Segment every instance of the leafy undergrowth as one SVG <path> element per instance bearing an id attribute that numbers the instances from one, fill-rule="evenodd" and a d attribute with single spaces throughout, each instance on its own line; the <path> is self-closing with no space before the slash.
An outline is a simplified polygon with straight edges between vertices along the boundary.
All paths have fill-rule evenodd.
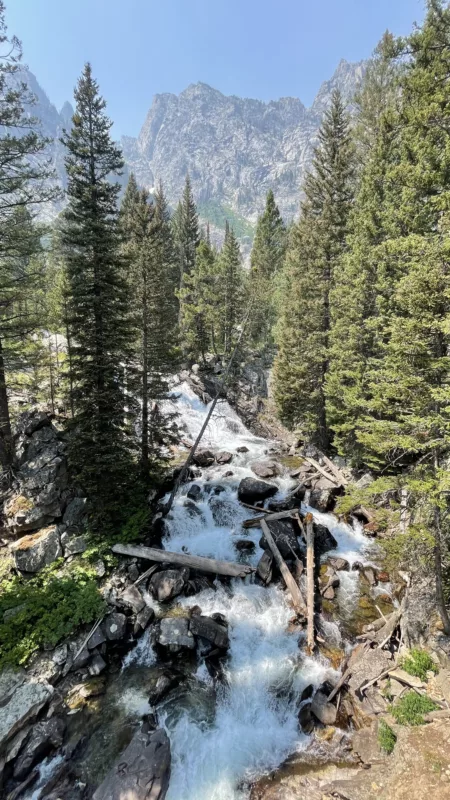
<path id="1" fill-rule="evenodd" d="M 391 754 L 393 751 L 397 740 L 397 736 L 389 725 L 383 720 L 381 720 L 379 725 L 378 734 L 378 742 L 381 749 L 388 754 Z"/>
<path id="2" fill-rule="evenodd" d="M 401 665 L 404 671 L 413 676 L 417 676 L 423 681 L 427 681 L 427 672 L 431 671 L 436 674 L 439 670 L 428 652 L 414 647 L 403 660 Z"/>
<path id="3" fill-rule="evenodd" d="M 26 664 L 32 654 L 45 645 L 56 646 L 61 640 L 75 632 L 79 625 L 91 622 L 104 611 L 105 605 L 97 585 L 95 570 L 87 563 L 78 562 L 66 567 L 61 559 L 43 570 L 35 578 L 25 579 L 16 575 L 2 582 L 0 598 L 0 667 L 7 665 L 17 666 Z"/>
<path id="4" fill-rule="evenodd" d="M 413 691 L 409 691 L 404 697 L 400 698 L 396 704 L 391 709 L 392 715 L 400 725 L 416 726 L 424 723 L 424 719 L 423 715 L 437 709 L 437 705 L 427 696 L 418 694 Z"/>

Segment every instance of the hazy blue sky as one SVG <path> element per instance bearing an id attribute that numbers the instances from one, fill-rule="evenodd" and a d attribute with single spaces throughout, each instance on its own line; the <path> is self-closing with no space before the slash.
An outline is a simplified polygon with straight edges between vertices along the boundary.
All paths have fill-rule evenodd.
<path id="1" fill-rule="evenodd" d="M 181 91 L 191 82 L 204 81 L 225 93 L 268 100 L 284 96 L 298 96 L 307 106 L 311 103 L 322 81 L 330 78 L 341 57 L 355 62 L 368 57 L 386 28 L 397 34 L 408 34 L 413 22 L 423 18 L 423 0 L 66 0 L 65 0 L 6 0 L 9 31 L 22 38 L 25 60 L 57 108 L 67 99 L 72 99 L 73 87 L 85 61 L 90 60 L 115 124 L 115 134 L 137 135 L 155 93 Z"/>

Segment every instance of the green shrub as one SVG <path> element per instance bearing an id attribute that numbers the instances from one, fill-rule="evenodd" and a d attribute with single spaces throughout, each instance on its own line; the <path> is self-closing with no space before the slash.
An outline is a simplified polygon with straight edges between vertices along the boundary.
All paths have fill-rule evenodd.
<path id="1" fill-rule="evenodd" d="M 424 682 L 427 678 L 427 672 L 429 671 L 438 672 L 438 668 L 428 652 L 414 647 L 403 660 L 401 666 L 410 675 L 419 677 Z"/>
<path id="2" fill-rule="evenodd" d="M 393 716 L 399 724 L 413 726 L 424 724 L 423 714 L 436 710 L 437 706 L 427 695 L 420 695 L 413 691 L 409 691 L 406 695 L 399 699 L 397 703 L 390 709 Z"/>
<path id="3" fill-rule="evenodd" d="M 397 736 L 389 725 L 383 720 L 381 720 L 379 725 L 378 734 L 378 741 L 380 748 L 388 754 L 391 754 L 393 751 L 397 740 Z"/>
<path id="4" fill-rule="evenodd" d="M 7 664 L 16 666 L 25 664 L 33 653 L 44 645 L 56 646 L 61 640 L 75 632 L 80 625 L 91 622 L 103 613 L 105 605 L 99 592 L 92 568 L 88 565 L 82 566 L 77 562 L 69 569 L 64 568 L 60 562 L 56 562 L 32 579 L 24 579 L 16 576 L 2 584 L 0 598 L 0 668 Z M 4 613 L 14 609 L 14 616 L 4 618 Z"/>

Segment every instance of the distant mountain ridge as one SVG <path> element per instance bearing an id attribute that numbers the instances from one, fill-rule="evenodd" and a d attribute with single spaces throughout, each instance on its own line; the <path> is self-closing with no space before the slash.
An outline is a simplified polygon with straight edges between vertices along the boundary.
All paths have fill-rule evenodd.
<path id="1" fill-rule="evenodd" d="M 216 229 L 224 228 L 225 218 L 230 220 L 242 241 L 251 238 L 258 214 L 262 211 L 268 189 L 272 188 L 283 216 L 289 221 L 298 213 L 301 187 L 304 176 L 310 165 L 319 127 L 324 113 L 330 102 L 333 89 L 338 88 L 350 106 L 356 88 L 364 75 L 365 62 L 351 64 L 342 59 L 331 79 L 323 83 L 312 105 L 308 110 L 298 98 L 287 97 L 268 102 L 225 95 L 204 83 L 190 85 L 178 95 L 167 93 L 156 95 L 138 137 L 123 136 L 121 142 L 128 173 L 133 171 L 139 184 L 151 190 L 162 179 L 170 205 L 175 207 L 182 193 L 186 172 L 190 175 L 201 219 L 210 219 Z M 69 127 L 73 110 L 70 103 L 65 103 L 60 112 L 55 108 L 31 72 L 25 69 L 22 75 L 37 98 L 32 113 L 41 120 L 43 134 L 52 140 L 48 152 L 60 186 L 64 188 L 66 182 L 63 147 L 59 141 L 63 128 Z M 60 203 L 46 210 L 46 216 L 54 215 L 61 207 Z"/>

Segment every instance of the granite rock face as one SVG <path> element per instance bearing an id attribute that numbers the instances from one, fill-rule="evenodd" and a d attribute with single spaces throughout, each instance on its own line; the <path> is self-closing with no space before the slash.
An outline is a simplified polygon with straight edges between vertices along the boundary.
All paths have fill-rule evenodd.
<path id="1" fill-rule="evenodd" d="M 167 93 L 156 95 L 138 138 L 122 137 L 122 145 L 126 162 L 142 185 L 152 189 L 162 178 L 170 204 L 175 205 L 181 195 L 186 174 L 189 170 L 201 217 L 216 219 L 230 210 L 248 224 L 242 224 L 240 235 L 251 235 L 251 229 L 263 207 L 268 189 L 272 187 L 283 216 L 289 220 L 298 213 L 300 188 L 306 171 L 310 165 L 321 119 L 330 102 L 333 89 L 339 88 L 349 103 L 364 72 L 364 63 L 350 64 L 343 60 L 330 80 L 323 84 L 311 108 L 307 109 L 298 98 L 287 97 L 266 103 L 258 100 L 227 96 L 203 83 L 188 86 L 179 96 Z"/>

